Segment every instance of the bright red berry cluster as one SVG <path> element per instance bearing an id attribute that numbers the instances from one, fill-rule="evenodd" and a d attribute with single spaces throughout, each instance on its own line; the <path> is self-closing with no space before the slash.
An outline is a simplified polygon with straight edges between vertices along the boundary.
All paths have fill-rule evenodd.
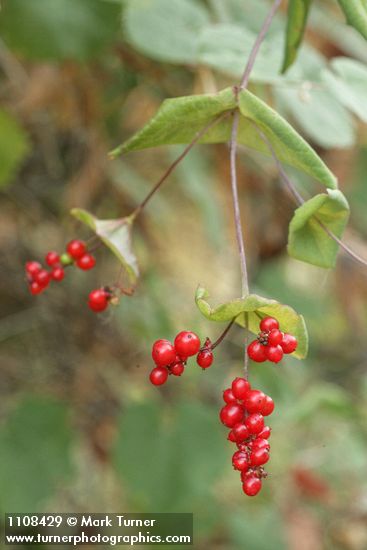
<path id="1" fill-rule="evenodd" d="M 259 390 L 252 389 L 248 381 L 244 378 L 236 378 L 232 383 L 231 388 L 224 390 L 223 397 L 225 404 L 220 412 L 220 421 L 230 429 L 228 440 L 236 444 L 238 450 L 233 454 L 232 461 L 234 469 L 240 471 L 243 490 L 246 495 L 255 496 L 261 490 L 263 478 L 267 476 L 263 466 L 268 462 L 270 455 L 270 446 L 268 442 L 272 429 L 265 425 L 264 417 L 273 413 L 274 403 L 272 399 Z"/>
<path id="2" fill-rule="evenodd" d="M 213 354 L 211 350 L 211 344 L 209 339 L 206 340 L 204 347 L 200 350 L 200 339 L 195 333 L 188 331 L 182 331 L 176 337 L 173 344 L 167 340 L 158 340 L 153 344 L 152 351 L 152 357 L 156 365 L 150 373 L 150 381 L 155 385 L 161 385 L 165 383 L 169 375 L 181 376 L 184 371 L 188 358 L 197 354 L 197 363 L 204 369 L 210 367 L 213 361 Z"/>
<path id="3" fill-rule="evenodd" d="M 271 317 L 266 317 L 260 321 L 260 332 L 257 339 L 250 343 L 247 349 L 248 356 L 255 362 L 263 362 L 267 360 L 277 363 L 282 359 L 284 354 L 289 354 L 295 351 L 298 343 L 296 338 L 290 334 L 281 332 L 278 321 Z"/>

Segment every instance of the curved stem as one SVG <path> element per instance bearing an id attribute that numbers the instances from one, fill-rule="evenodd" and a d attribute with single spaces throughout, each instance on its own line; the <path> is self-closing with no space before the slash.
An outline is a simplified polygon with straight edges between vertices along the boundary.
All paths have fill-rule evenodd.
<path id="1" fill-rule="evenodd" d="M 233 325 L 235 321 L 235 318 L 233 318 L 222 333 L 214 343 L 210 346 L 212 350 L 216 348 L 219 344 L 220 345 Z M 204 348 L 202 349 L 205 349 L 205 345 Z"/>

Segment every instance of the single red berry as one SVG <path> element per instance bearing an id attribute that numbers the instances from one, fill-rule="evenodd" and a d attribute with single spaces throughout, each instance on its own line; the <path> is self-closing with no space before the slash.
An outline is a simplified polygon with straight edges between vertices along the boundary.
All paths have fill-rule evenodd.
<path id="1" fill-rule="evenodd" d="M 250 457 L 250 462 L 251 466 L 261 466 L 267 463 L 270 457 L 269 452 L 266 448 L 256 448 L 251 452 Z"/>
<path id="2" fill-rule="evenodd" d="M 81 256 L 81 257 L 77 259 L 76 264 L 80 269 L 84 270 L 88 270 L 92 269 L 95 265 L 96 264 L 96 260 L 94 256 L 90 253 L 86 253 Z"/>
<path id="3" fill-rule="evenodd" d="M 263 439 L 268 440 L 271 434 L 271 428 L 269 426 L 265 426 L 263 430 L 258 434 L 258 438 L 262 438 Z"/>
<path id="4" fill-rule="evenodd" d="M 266 352 L 266 347 L 256 340 L 254 340 L 254 341 L 250 343 L 247 349 L 248 356 L 254 361 L 257 362 L 263 362 L 267 359 Z"/>
<path id="5" fill-rule="evenodd" d="M 244 414 L 243 410 L 241 406 L 237 404 L 227 404 L 220 410 L 220 419 L 223 424 L 230 428 L 233 428 L 235 424 L 242 421 Z"/>
<path id="6" fill-rule="evenodd" d="M 244 378 L 236 377 L 233 381 L 231 386 L 233 394 L 236 398 L 240 400 L 244 400 L 248 394 L 251 389 L 251 387 L 248 381 Z"/>
<path id="7" fill-rule="evenodd" d="M 44 289 L 40 284 L 34 281 L 30 283 L 29 288 L 31 294 L 34 295 L 40 294 Z"/>
<path id="8" fill-rule="evenodd" d="M 241 422 L 234 425 L 232 431 L 235 437 L 235 441 L 238 442 L 242 442 L 246 440 L 249 436 L 249 431 L 247 427 L 244 423 Z"/>
<path id="9" fill-rule="evenodd" d="M 174 346 L 177 353 L 181 356 L 188 357 L 197 354 L 200 348 L 200 339 L 195 333 L 187 331 L 181 331 L 176 337 L 174 342 Z"/>
<path id="10" fill-rule="evenodd" d="M 267 346 L 266 349 L 266 354 L 269 361 L 276 363 L 280 362 L 283 357 L 284 353 L 282 347 L 279 345 L 275 346 Z"/>
<path id="11" fill-rule="evenodd" d="M 241 471 L 248 470 L 248 469 L 250 465 L 247 453 L 243 451 L 237 451 L 233 454 L 232 459 L 232 464 L 234 468 L 235 469 Z"/>
<path id="12" fill-rule="evenodd" d="M 168 377 L 168 372 L 166 368 L 162 367 L 156 367 L 151 371 L 150 376 L 150 380 L 152 384 L 157 386 L 165 383 Z"/>
<path id="13" fill-rule="evenodd" d="M 51 267 L 57 264 L 59 264 L 60 260 L 60 257 L 58 253 L 53 251 L 49 251 L 51 252 L 48 252 L 45 258 L 45 262 Z"/>
<path id="14" fill-rule="evenodd" d="M 260 330 L 263 331 L 268 332 L 274 329 L 279 329 L 279 325 L 278 321 L 274 318 L 270 317 L 266 317 L 261 320 L 260 325 Z"/>
<path id="15" fill-rule="evenodd" d="M 169 365 L 175 362 L 176 358 L 176 352 L 174 346 L 167 340 L 161 339 L 156 341 L 153 345 L 152 350 L 152 357 L 157 366 L 164 367 Z"/>
<path id="16" fill-rule="evenodd" d="M 223 391 L 223 399 L 226 403 L 230 404 L 231 403 L 236 403 L 237 401 L 237 400 L 233 393 L 232 389 L 228 388 Z"/>
<path id="17" fill-rule="evenodd" d="M 227 439 L 228 440 L 234 443 L 236 442 L 236 438 L 234 433 L 232 428 L 232 430 L 230 430 L 228 434 Z"/>
<path id="18" fill-rule="evenodd" d="M 269 416 L 274 411 L 274 407 L 275 407 L 273 399 L 269 396 L 266 395 L 260 412 L 264 416 Z"/>
<path id="19" fill-rule="evenodd" d="M 175 376 L 181 376 L 185 369 L 185 368 L 182 362 L 177 362 L 179 363 L 176 363 L 171 366 L 170 367 L 170 372 Z"/>
<path id="20" fill-rule="evenodd" d="M 197 356 L 197 364 L 204 369 L 208 368 L 212 365 L 213 361 L 213 353 L 209 350 L 204 350 L 200 352 L 199 352 Z"/>
<path id="21" fill-rule="evenodd" d="M 248 496 L 256 496 L 262 488 L 262 483 L 260 478 L 253 476 L 249 476 L 251 477 L 246 478 L 243 483 L 243 489 L 244 493 Z"/>
<path id="22" fill-rule="evenodd" d="M 261 410 L 265 400 L 265 395 L 262 391 L 258 390 L 251 390 L 248 394 L 246 398 L 245 403 L 246 410 L 250 413 L 262 412 L 261 411 Z"/>
<path id="23" fill-rule="evenodd" d="M 61 281 L 63 280 L 65 276 L 65 272 L 63 268 L 61 267 L 54 267 L 51 272 L 51 278 L 56 281 Z"/>
<path id="24" fill-rule="evenodd" d="M 42 288 L 46 288 L 48 285 L 50 281 L 50 274 L 44 269 L 39 270 L 34 276 L 34 281 L 38 283 Z"/>
<path id="25" fill-rule="evenodd" d="M 103 288 L 94 290 L 89 294 L 88 303 L 90 309 L 95 312 L 100 312 L 104 311 L 107 307 L 109 302 L 109 295 Z"/>
<path id="26" fill-rule="evenodd" d="M 276 346 L 281 344 L 283 339 L 283 333 L 278 329 L 272 329 L 268 335 L 268 345 L 271 346 Z"/>
<path id="27" fill-rule="evenodd" d="M 26 262 L 25 269 L 27 274 L 31 276 L 32 277 L 42 269 L 42 265 L 38 262 L 34 261 L 28 261 L 30 262 Z"/>
<path id="28" fill-rule="evenodd" d="M 77 259 L 81 257 L 85 254 L 86 250 L 86 243 L 83 241 L 76 239 L 74 239 L 68 243 L 66 248 L 68 253 L 73 259 Z"/>
<path id="29" fill-rule="evenodd" d="M 247 452 L 248 450 L 248 443 L 244 442 L 236 442 L 236 444 L 237 448 L 241 451 L 243 451 Z"/>
<path id="30" fill-rule="evenodd" d="M 268 441 L 268 440 L 262 438 L 258 436 L 257 436 L 255 440 L 253 441 L 252 448 L 253 450 L 258 449 L 267 449 L 269 452 L 270 448 L 270 445 Z"/>
<path id="31" fill-rule="evenodd" d="M 247 427 L 250 434 L 257 434 L 261 432 L 264 427 L 264 420 L 263 416 L 259 413 L 253 413 L 248 416 L 245 420 L 246 427 Z"/>
<path id="32" fill-rule="evenodd" d="M 293 335 L 286 333 L 283 335 L 283 339 L 281 343 L 282 344 L 280 344 L 284 352 L 284 353 L 288 354 L 293 353 L 296 349 L 298 344 L 297 340 Z"/>

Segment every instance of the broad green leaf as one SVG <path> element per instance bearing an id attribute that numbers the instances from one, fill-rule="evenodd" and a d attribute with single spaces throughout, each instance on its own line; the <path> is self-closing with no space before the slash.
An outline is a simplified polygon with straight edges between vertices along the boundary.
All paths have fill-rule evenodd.
<path id="1" fill-rule="evenodd" d="M 119 260 L 126 270 L 131 283 L 135 285 L 139 272 L 137 260 L 132 250 L 131 236 L 132 218 L 124 218 L 104 220 L 100 220 L 88 212 L 82 209 L 75 208 L 71 212 L 72 215 L 92 229 L 104 243 L 114 254 Z"/>
<path id="2" fill-rule="evenodd" d="M 236 106 L 232 88 L 228 88 L 216 94 L 197 95 L 165 100 L 155 116 L 139 131 L 135 135 L 112 152 L 110 156 L 115 157 L 121 153 L 169 144 L 188 143 L 207 125 L 221 114 L 233 110 Z M 279 115 L 262 101 L 248 91 L 242 91 L 239 95 L 239 106 L 242 116 L 240 122 L 237 142 L 270 155 L 268 148 L 261 139 L 254 124 L 258 125 L 272 143 L 281 161 L 294 166 L 310 175 L 328 187 L 334 188 L 338 185 L 335 177 L 315 152 L 291 126 Z M 227 117 L 216 124 L 200 139 L 200 143 L 216 143 L 225 142 L 230 139 L 232 122 L 231 117 Z"/>
<path id="3" fill-rule="evenodd" d="M 209 23 L 209 15 L 200 2 L 196 0 L 128 0 L 124 15 L 123 22 L 127 40 L 132 46 L 145 55 L 156 60 L 174 63 L 195 63 L 198 37 L 202 27 Z"/>
<path id="4" fill-rule="evenodd" d="M 260 319 L 268 315 L 273 316 L 279 321 L 281 330 L 292 334 L 298 339 L 298 347 L 296 351 L 293 355 L 299 359 L 303 358 L 307 355 L 308 345 L 308 338 L 307 331 L 303 317 L 289 306 L 281 304 L 275 300 L 266 298 L 253 294 L 248 295 L 246 298 L 236 299 L 226 303 L 218 305 L 214 309 L 207 301 L 209 295 L 205 288 L 199 286 L 196 292 L 195 300 L 198 308 L 205 317 L 209 320 L 219 322 L 227 322 L 235 318 L 237 323 L 246 327 L 256 335 L 259 331 L 259 325 Z"/>
<path id="5" fill-rule="evenodd" d="M 332 71 L 326 69 L 322 75 L 324 81 L 327 85 L 330 93 L 334 95 L 345 107 L 349 109 L 364 122 L 367 122 L 367 104 L 366 100 L 367 90 L 367 69 L 365 65 L 355 60 L 343 57 L 338 58 L 334 58 L 331 62 Z"/>
<path id="6" fill-rule="evenodd" d="M 49 399 L 39 397 L 26 399 L 17 406 L 2 426 L 0 432 L 0 505 L 2 512 L 15 512 L 24 511 L 41 512 L 43 507 L 58 489 L 62 487 L 71 470 L 70 448 L 71 444 L 71 427 L 68 422 L 67 408 L 62 403 Z"/>
<path id="7" fill-rule="evenodd" d="M 339 4 L 345 15 L 348 23 L 352 26 L 367 40 L 367 0 L 338 0 Z"/>
<path id="8" fill-rule="evenodd" d="M 15 119 L 4 111 L 0 110 L 0 187 L 5 186 L 10 183 L 11 179 L 19 166 L 29 151 L 30 147 L 28 138 L 25 132 L 18 124 Z"/>
<path id="9" fill-rule="evenodd" d="M 312 0 L 289 0 L 288 9 L 288 13 L 284 59 L 282 70 L 283 73 L 292 65 L 296 58 L 298 50 L 302 42 L 306 26 L 308 15 Z"/>
<path id="10" fill-rule="evenodd" d="M 339 246 L 325 231 L 318 222 L 318 220 L 323 224 L 334 234 L 339 238 L 341 238 L 349 217 L 349 206 L 347 201 L 341 191 L 328 189 L 326 193 L 317 195 L 306 202 L 296 210 L 289 227 L 288 247 L 288 251 L 291 256 L 295 258 L 314 265 L 326 268 L 331 268 L 335 266 Z"/>
<path id="11" fill-rule="evenodd" d="M 354 146 L 356 139 L 356 126 L 352 116 L 330 92 L 330 90 L 325 90 L 322 81 L 320 86 L 302 89 L 303 88 L 296 89 L 289 87 L 277 89 L 275 93 L 281 107 L 286 112 L 290 114 L 304 133 L 318 145 L 325 148 L 348 148 Z"/>
<path id="12" fill-rule="evenodd" d="M 2 6 L 0 21 L 0 32 L 7 45 L 27 58 L 36 59 L 67 59 L 86 60 L 102 54 L 104 49 L 115 40 L 119 27 L 121 4 L 98 0 L 35 0 L 7 0 Z"/>
<path id="13" fill-rule="evenodd" d="M 247 90 L 243 90 L 239 95 L 239 105 L 241 113 L 245 118 L 250 120 L 260 127 L 271 143 L 280 160 L 301 170 L 313 177 L 328 187 L 337 188 L 337 182 L 335 177 L 312 148 L 294 129 L 287 121 L 265 103 Z M 251 124 L 241 118 L 242 127 L 239 132 L 239 142 L 264 152 L 267 152 L 267 147 Z"/>

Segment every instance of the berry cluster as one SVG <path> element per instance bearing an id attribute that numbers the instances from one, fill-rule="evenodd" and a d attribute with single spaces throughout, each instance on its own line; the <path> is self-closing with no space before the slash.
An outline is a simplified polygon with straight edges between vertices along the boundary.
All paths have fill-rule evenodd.
<path id="1" fill-rule="evenodd" d="M 284 354 L 289 354 L 295 351 L 298 343 L 296 338 L 290 334 L 281 332 L 278 321 L 271 317 L 266 317 L 261 320 L 260 325 L 260 332 L 256 340 L 250 343 L 247 349 L 248 356 L 255 362 L 263 362 L 267 360 L 277 363 L 282 359 Z"/>
<path id="2" fill-rule="evenodd" d="M 38 261 L 31 261 L 27 262 L 25 268 L 27 281 L 32 295 L 37 295 L 44 291 L 48 286 L 51 281 L 62 281 L 65 276 L 65 268 L 72 265 L 76 265 L 80 269 L 84 271 L 92 269 L 96 263 L 96 258 L 87 250 L 87 245 L 83 240 L 75 239 L 67 243 L 66 252 L 60 255 L 56 252 L 52 251 L 48 252 L 45 257 L 45 262 L 50 269 L 45 269 Z M 109 303 L 113 302 L 115 297 L 112 290 L 108 287 L 103 287 L 90 292 L 88 300 L 88 305 L 91 310 L 96 313 L 104 311 L 108 307 Z"/>
<path id="3" fill-rule="evenodd" d="M 206 340 L 204 347 L 200 350 L 200 339 L 195 333 L 188 331 L 182 331 L 176 337 L 173 344 L 167 340 L 160 339 L 153 344 L 152 351 L 152 358 L 156 365 L 150 373 L 150 381 L 155 385 L 161 385 L 165 383 L 169 375 L 181 376 L 185 369 L 187 358 L 197 354 L 197 363 L 204 369 L 208 368 L 212 365 L 213 359 L 213 354 L 211 348 L 211 343 L 209 339 Z"/>
<path id="4" fill-rule="evenodd" d="M 264 417 L 273 413 L 274 403 L 272 399 L 259 390 L 252 389 L 248 381 L 244 378 L 236 378 L 232 383 L 231 388 L 224 390 L 223 397 L 225 404 L 220 412 L 220 421 L 230 429 L 228 440 L 236 444 L 238 450 L 233 454 L 232 461 L 234 469 L 240 471 L 243 490 L 246 495 L 251 496 L 258 494 L 262 486 L 262 479 L 267 476 L 263 466 L 267 463 L 270 457 L 270 446 L 268 442 L 272 429 L 265 425 Z"/>

